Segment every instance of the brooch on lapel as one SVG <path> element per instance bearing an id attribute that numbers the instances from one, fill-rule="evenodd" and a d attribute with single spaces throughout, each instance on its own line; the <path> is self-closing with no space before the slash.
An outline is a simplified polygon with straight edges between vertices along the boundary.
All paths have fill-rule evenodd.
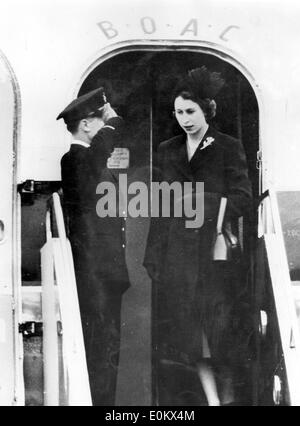
<path id="1" fill-rule="evenodd" d="M 204 142 L 202 147 L 199 149 L 202 150 L 206 148 L 212 144 L 215 140 L 213 137 L 207 137 Z"/>

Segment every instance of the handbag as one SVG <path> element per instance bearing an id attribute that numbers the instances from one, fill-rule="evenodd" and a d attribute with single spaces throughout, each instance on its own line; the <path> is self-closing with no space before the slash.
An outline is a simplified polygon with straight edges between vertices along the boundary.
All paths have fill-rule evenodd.
<path id="1" fill-rule="evenodd" d="M 216 236 L 214 241 L 213 252 L 212 257 L 214 261 L 227 261 L 232 260 L 233 257 L 236 257 L 236 255 L 239 251 L 239 244 L 238 239 L 232 232 L 230 223 L 226 223 L 224 227 L 223 225 L 226 208 L 227 202 L 227 197 L 222 197 L 220 202 L 220 206 L 218 214 L 216 233 Z"/>

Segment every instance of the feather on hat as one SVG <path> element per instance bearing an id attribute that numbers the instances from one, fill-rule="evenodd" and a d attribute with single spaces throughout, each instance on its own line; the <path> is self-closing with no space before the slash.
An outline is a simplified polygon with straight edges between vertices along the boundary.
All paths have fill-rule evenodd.
<path id="1" fill-rule="evenodd" d="M 221 77 L 221 73 L 211 72 L 207 70 L 206 66 L 202 66 L 202 67 L 190 70 L 187 77 L 187 82 L 191 88 L 193 92 L 197 94 L 200 99 L 213 99 L 222 88 L 225 84 L 225 80 Z"/>

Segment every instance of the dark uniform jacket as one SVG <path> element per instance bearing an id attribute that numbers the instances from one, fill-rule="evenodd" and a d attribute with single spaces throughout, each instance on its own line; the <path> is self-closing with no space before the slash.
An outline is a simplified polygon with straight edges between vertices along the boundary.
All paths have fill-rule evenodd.
<path id="1" fill-rule="evenodd" d="M 117 189 L 118 177 L 116 171 L 106 168 L 107 160 L 115 148 L 124 145 L 124 124 L 121 118 L 117 117 L 109 120 L 107 124 L 100 130 L 93 140 L 90 148 L 75 144 L 71 145 L 70 151 L 64 155 L 61 161 L 62 181 L 64 196 L 64 206 L 68 222 L 69 234 L 73 252 L 78 291 L 82 306 L 86 306 L 86 310 L 93 309 L 102 309 L 105 299 L 106 290 L 122 293 L 129 287 L 129 281 L 125 258 L 125 220 L 120 217 L 109 217 L 101 218 L 97 216 L 96 205 L 101 195 L 96 194 L 97 185 L 101 182 L 106 181 L 114 183 Z"/>
<path id="2" fill-rule="evenodd" d="M 226 335 L 223 326 L 219 328 L 211 319 L 218 320 L 226 327 L 227 321 L 213 310 L 217 307 L 225 312 L 230 299 L 234 297 L 231 277 L 224 283 L 224 276 L 234 275 L 234 265 L 232 269 L 232 274 L 225 272 L 225 266 L 212 261 L 212 251 L 221 196 L 228 197 L 226 220 L 234 222 L 240 216 L 247 212 L 251 204 L 251 184 L 248 178 L 246 158 L 242 145 L 239 141 L 210 127 L 189 163 L 187 155 L 186 135 L 180 135 L 162 143 L 158 151 L 158 171 L 160 181 L 173 182 L 204 182 L 204 225 L 198 229 L 188 229 L 185 225 L 186 217 L 152 218 L 144 262 L 149 274 L 158 285 L 158 309 L 162 317 L 158 319 L 163 324 L 156 327 L 163 333 L 163 327 L 166 327 L 162 341 L 168 342 L 175 352 L 183 354 L 194 361 L 201 356 L 202 329 L 207 332 L 213 357 L 221 346 L 216 344 L 217 336 Z M 209 136 L 213 142 L 202 150 L 203 143 Z M 215 337 L 213 343 L 209 329 Z"/>

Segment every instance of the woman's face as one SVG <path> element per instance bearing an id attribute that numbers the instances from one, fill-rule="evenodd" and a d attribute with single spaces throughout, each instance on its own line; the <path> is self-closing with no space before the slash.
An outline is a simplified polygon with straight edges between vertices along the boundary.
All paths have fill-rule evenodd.
<path id="1" fill-rule="evenodd" d="M 182 128 L 187 134 L 195 134 L 201 130 L 207 124 L 205 116 L 199 104 L 191 100 L 185 99 L 180 96 L 175 99 L 174 107 L 175 109 L 175 115 L 177 120 L 179 124 Z"/>

